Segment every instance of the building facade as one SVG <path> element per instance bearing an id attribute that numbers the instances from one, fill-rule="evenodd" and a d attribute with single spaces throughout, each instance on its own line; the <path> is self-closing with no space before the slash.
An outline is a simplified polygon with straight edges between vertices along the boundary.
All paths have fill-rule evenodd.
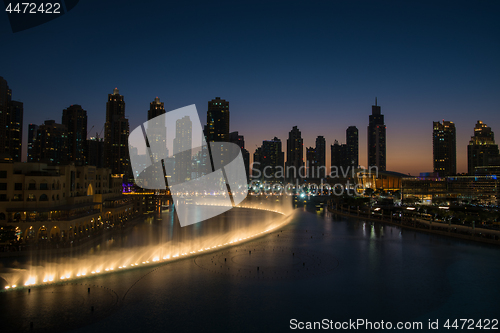
<path id="1" fill-rule="evenodd" d="M 462 203 L 479 204 L 489 204 L 498 205 L 500 197 L 500 184 L 497 175 L 484 175 L 482 176 L 461 176 L 439 177 L 415 177 L 402 179 L 402 199 L 414 197 L 425 203 L 432 203 L 439 199 L 439 202 L 445 201 Z"/>
<path id="2" fill-rule="evenodd" d="M 346 144 L 340 144 L 336 139 L 333 145 L 331 145 L 331 168 L 333 172 L 338 172 L 349 173 L 354 169 L 358 168 L 359 164 L 359 136 L 358 129 L 354 126 L 349 126 L 346 131 Z"/>
<path id="3" fill-rule="evenodd" d="M 368 134 L 368 167 L 375 166 L 381 171 L 386 171 L 386 128 L 384 120 L 384 115 L 381 114 L 381 107 L 377 105 L 377 98 L 375 101 L 375 105 L 372 106 L 372 113 L 369 117 Z"/>
<path id="4" fill-rule="evenodd" d="M 68 143 L 67 130 L 65 125 L 55 123 L 55 120 L 46 120 L 43 124 L 38 127 L 36 139 L 34 143 L 34 161 L 44 163 L 51 165 L 63 165 L 69 163 Z"/>
<path id="5" fill-rule="evenodd" d="M 127 178 L 131 177 L 131 173 L 130 160 L 128 148 L 129 124 L 128 119 L 125 118 L 125 106 L 124 97 L 119 94 L 119 90 L 115 88 L 112 94 L 108 94 L 108 100 L 106 104 L 106 117 L 104 143 L 105 167 L 111 169 L 113 174 L 120 174 Z"/>
<path id="6" fill-rule="evenodd" d="M 72 164 L 63 166 L 53 166 L 43 163 L 15 163 L 0 163 L 0 225 L 10 225 L 16 227 L 19 239 L 23 242 L 36 242 L 46 240 L 56 242 L 64 242 L 87 236 L 105 228 L 112 228 L 122 226 L 126 221 L 141 213 L 134 209 L 133 198 L 122 195 L 122 183 L 121 178 L 113 176 L 110 169 L 97 168 L 93 166 L 76 166 Z"/>
<path id="7" fill-rule="evenodd" d="M 62 123 L 66 128 L 67 132 L 68 152 L 68 161 L 73 162 L 77 165 L 87 165 L 87 111 L 83 109 L 80 105 L 75 104 L 63 110 L 62 119 Z"/>
<path id="8" fill-rule="evenodd" d="M 346 130 L 346 147 L 347 151 L 346 155 L 348 164 L 356 168 L 359 166 L 359 132 L 356 126 L 349 126 Z"/>
<path id="9" fill-rule="evenodd" d="M 301 177 L 300 174 L 304 166 L 304 160 L 303 156 L 304 152 L 303 141 L 300 130 L 295 125 L 289 133 L 289 137 L 287 140 L 287 145 L 286 176 L 288 180 L 292 181 Z"/>
<path id="10" fill-rule="evenodd" d="M 212 142 L 228 142 L 230 130 L 229 131 L 230 121 L 229 102 L 216 96 L 216 98 L 208 102 L 207 121 L 207 141 Z"/>
<path id="11" fill-rule="evenodd" d="M 28 136 L 27 157 L 27 162 L 35 162 L 35 143 L 37 136 L 38 128 L 39 126 L 35 124 L 29 124 L 28 129 Z"/>
<path id="12" fill-rule="evenodd" d="M 0 160 L 21 162 L 22 153 L 22 147 L 23 107 L 23 103 L 21 102 L 12 100 L 12 92 L 8 85 L 6 80 L 0 77 Z"/>
<path id="13" fill-rule="evenodd" d="M 450 121 L 445 121 L 441 122 L 433 122 L 433 162 L 434 172 L 439 174 L 440 177 L 444 177 L 456 174 L 456 131 L 454 123 Z"/>
<path id="14" fill-rule="evenodd" d="M 316 139 L 315 144 L 315 171 L 314 175 L 310 175 L 313 177 L 318 178 L 325 178 L 327 173 L 326 170 L 326 141 L 324 137 L 319 135 Z"/>
<path id="15" fill-rule="evenodd" d="M 467 148 L 468 158 L 468 175 L 474 175 L 476 167 L 486 167 L 495 165 L 499 156 L 499 151 L 498 146 L 495 142 L 494 138 L 494 134 L 490 127 L 489 127 L 481 121 L 478 121 L 474 129 L 474 134 L 471 139 Z"/>
<path id="16" fill-rule="evenodd" d="M 247 180 L 249 180 L 250 165 L 250 156 L 249 152 L 245 147 L 245 143 L 244 136 L 238 134 L 238 131 L 234 132 L 229 133 L 229 141 L 239 146 L 241 150 L 244 162 L 246 173 Z"/>

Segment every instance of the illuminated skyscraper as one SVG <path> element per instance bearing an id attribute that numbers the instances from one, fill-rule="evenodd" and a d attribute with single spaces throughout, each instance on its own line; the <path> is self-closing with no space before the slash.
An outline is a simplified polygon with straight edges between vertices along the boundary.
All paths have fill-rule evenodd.
<path id="1" fill-rule="evenodd" d="M 124 174 L 126 178 L 131 177 L 130 161 L 128 147 L 129 126 L 128 119 L 125 118 L 125 104 L 123 96 L 119 94 L 119 90 L 115 88 L 112 94 L 108 94 L 108 100 L 106 104 L 106 118 L 104 143 L 105 167 L 110 168 L 113 174 Z"/>
<path id="2" fill-rule="evenodd" d="M 2 160 L 19 162 L 21 161 L 22 147 L 22 135 L 23 113 L 23 103 L 16 101 L 12 101 L 12 92 L 7 85 L 7 81 L 0 77 L 0 159 Z"/>
<path id="3" fill-rule="evenodd" d="M 174 178 L 177 183 L 182 183 L 191 180 L 192 145 L 192 122 L 189 116 L 186 116 L 176 121 L 176 135 L 173 144 L 173 150 L 175 161 Z"/>
<path id="4" fill-rule="evenodd" d="M 152 121 L 148 122 L 148 126 L 146 129 L 146 133 L 148 138 L 148 142 L 150 147 L 155 147 L 150 151 L 153 156 L 153 160 L 160 160 L 165 153 L 168 157 L 168 150 L 166 146 L 166 127 L 164 123 Z M 160 100 L 157 96 L 154 101 L 150 103 L 150 108 L 148 111 L 148 121 L 156 117 L 166 113 L 163 102 L 160 102 Z"/>
<path id="5" fill-rule="evenodd" d="M 34 160 L 35 156 L 34 157 L 35 142 L 37 137 L 38 125 L 33 124 L 29 124 L 28 129 L 28 137 L 27 158 L 27 162 L 32 162 L 36 161 Z"/>
<path id="6" fill-rule="evenodd" d="M 478 121 L 474 129 L 474 134 L 471 139 L 467 148 L 468 154 L 468 171 L 469 175 L 475 175 L 475 167 L 482 167 L 494 165 L 499 155 L 499 149 L 497 143 L 495 145 L 494 134 L 490 127 L 489 127 L 481 121 Z"/>
<path id="7" fill-rule="evenodd" d="M 219 98 L 221 97 L 216 97 L 216 98 L 208 102 L 207 121 L 207 141 L 214 142 L 225 142 L 229 141 L 229 122 L 230 118 L 229 107 L 229 102 Z"/>
<path id="8" fill-rule="evenodd" d="M 386 127 L 384 121 L 384 115 L 381 114 L 381 107 L 377 105 L 377 98 L 375 101 L 375 105 L 372 106 L 372 113 L 369 117 L 368 134 L 368 167 L 373 166 L 377 166 L 379 171 L 386 171 Z"/>
<path id="9" fill-rule="evenodd" d="M 456 174 L 456 131 L 454 123 L 450 121 L 445 121 L 441 122 L 433 122 L 433 158 L 434 172 L 437 173 L 440 177 L 444 177 Z"/>
<path id="10" fill-rule="evenodd" d="M 69 162 L 67 129 L 65 125 L 58 124 L 53 120 L 46 120 L 43 124 L 38 127 L 37 133 L 37 137 L 34 143 L 34 162 L 40 162 L 52 165 L 63 165 Z"/>
<path id="11" fill-rule="evenodd" d="M 148 120 L 150 120 L 166 112 L 164 106 L 164 102 L 160 102 L 160 101 L 159 97 L 156 97 L 153 102 L 150 103 L 150 108 L 148 111 Z"/>
<path id="12" fill-rule="evenodd" d="M 99 168 L 103 168 L 104 162 L 104 140 L 98 136 L 98 133 L 96 133 L 96 136 L 91 138 L 87 140 L 87 165 L 94 166 Z"/>
<path id="13" fill-rule="evenodd" d="M 263 141 L 261 148 L 261 152 L 260 161 L 261 162 L 260 169 L 262 172 L 262 179 L 269 181 L 282 181 L 284 160 L 284 153 L 282 150 L 282 144 L 281 140 L 275 137 L 271 140 L 267 140 Z"/>
<path id="14" fill-rule="evenodd" d="M 86 165 L 87 153 L 87 111 L 80 106 L 75 104 L 63 110 L 62 120 L 62 124 L 66 126 L 68 141 L 68 161 L 73 162 L 77 165 Z"/>

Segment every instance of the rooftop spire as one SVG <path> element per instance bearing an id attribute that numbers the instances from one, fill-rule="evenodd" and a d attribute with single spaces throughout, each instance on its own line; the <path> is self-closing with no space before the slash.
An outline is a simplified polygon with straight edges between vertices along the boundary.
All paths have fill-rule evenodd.
<path id="1" fill-rule="evenodd" d="M 377 96 L 375 99 L 375 106 L 377 106 Z"/>

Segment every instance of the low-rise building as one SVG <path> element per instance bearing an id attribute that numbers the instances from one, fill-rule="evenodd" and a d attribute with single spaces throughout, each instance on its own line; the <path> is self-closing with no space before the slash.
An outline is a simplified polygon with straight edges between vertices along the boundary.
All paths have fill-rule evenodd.
<path id="1" fill-rule="evenodd" d="M 481 176 L 465 176 L 435 177 L 424 177 L 402 178 L 402 199 L 413 197 L 417 198 L 423 202 L 432 203 L 438 200 L 445 200 L 469 203 L 486 204 L 498 205 L 500 197 L 500 186 L 499 181 L 496 175 L 485 175 Z"/>
<path id="2" fill-rule="evenodd" d="M 90 235 L 104 228 L 112 228 L 121 225 L 126 221 L 140 213 L 134 205 L 134 198 L 122 195 L 122 180 L 121 175 L 112 175 L 110 169 L 89 166 L 61 165 L 53 166 L 43 163 L 0 163 L 0 225 L 15 225 L 19 239 L 24 242 L 47 240 L 55 242 L 66 241 Z"/>

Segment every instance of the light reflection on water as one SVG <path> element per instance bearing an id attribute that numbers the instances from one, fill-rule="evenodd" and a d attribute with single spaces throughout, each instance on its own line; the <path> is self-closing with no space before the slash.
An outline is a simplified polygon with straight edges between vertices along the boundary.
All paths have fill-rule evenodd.
<path id="1" fill-rule="evenodd" d="M 262 205 L 258 202 L 247 203 L 239 207 L 231 210 L 221 215 L 203 222 L 184 227 L 180 226 L 176 214 L 172 211 L 166 211 L 154 216 L 149 216 L 129 230 L 102 241 L 89 248 L 72 251 L 69 255 L 49 254 L 41 255 L 33 253 L 27 261 L 4 263 L 4 268 L 0 275 L 5 285 L 3 289 L 10 289 L 18 287 L 45 284 L 132 268 L 138 266 L 158 263 L 162 261 L 173 260 L 202 252 L 209 251 L 260 236 L 286 222 L 285 217 L 291 213 L 291 208 L 287 200 L 282 200 L 278 203 Z"/>

